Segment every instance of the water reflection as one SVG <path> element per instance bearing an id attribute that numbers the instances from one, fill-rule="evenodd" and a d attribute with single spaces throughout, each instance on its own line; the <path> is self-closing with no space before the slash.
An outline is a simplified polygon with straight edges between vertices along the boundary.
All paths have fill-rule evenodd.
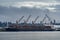
<path id="1" fill-rule="evenodd" d="M 53 31 L 51 32 L 0 32 L 0 40 L 60 40 L 60 32 Z"/>

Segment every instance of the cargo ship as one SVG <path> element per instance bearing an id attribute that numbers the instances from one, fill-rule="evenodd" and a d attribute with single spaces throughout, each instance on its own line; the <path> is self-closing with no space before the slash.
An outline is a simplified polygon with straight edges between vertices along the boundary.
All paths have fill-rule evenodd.
<path id="1" fill-rule="evenodd" d="M 24 22 L 25 23 L 20 23 L 19 25 L 19 23 L 24 17 L 23 15 L 18 21 L 17 19 L 15 24 L 12 24 L 7 27 L 9 28 L 5 28 L 6 31 L 54 31 L 55 30 L 51 20 L 49 16 L 46 14 L 42 21 L 39 23 L 35 23 L 39 17 L 38 15 L 33 22 L 32 20 L 32 23 L 27 23 L 31 16 L 30 14 L 29 16 L 26 21 L 25 19 Z M 46 18 L 49 18 L 47 19 L 51 22 L 49 23 L 43 23 Z M 55 24 L 55 19 L 54 22 Z"/>

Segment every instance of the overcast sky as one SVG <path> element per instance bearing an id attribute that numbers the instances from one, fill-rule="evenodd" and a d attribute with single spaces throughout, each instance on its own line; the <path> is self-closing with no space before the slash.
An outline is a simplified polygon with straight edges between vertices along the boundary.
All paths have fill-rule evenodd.
<path id="1" fill-rule="evenodd" d="M 38 15 L 39 17 L 40 18 L 36 21 L 39 22 L 42 20 L 43 20 L 43 19 L 45 15 L 45 14 L 49 14 L 47 15 L 52 19 L 50 20 L 54 20 L 54 19 L 58 22 L 60 22 L 60 0 L 0 0 L 0 21 L 5 22 L 3 21 L 16 22 L 14 21 L 18 20 L 23 16 L 24 16 L 24 20 L 23 18 L 22 22 L 27 19 L 29 15 L 32 15 L 29 21 L 30 22 L 34 20 Z"/>

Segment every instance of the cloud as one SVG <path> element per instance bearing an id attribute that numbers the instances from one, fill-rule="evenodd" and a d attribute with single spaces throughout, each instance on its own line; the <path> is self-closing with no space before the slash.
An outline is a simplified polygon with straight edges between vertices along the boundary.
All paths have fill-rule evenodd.
<path id="1" fill-rule="evenodd" d="M 28 7 L 39 6 L 39 7 L 42 6 L 50 6 L 60 4 L 60 3 L 54 2 L 37 2 L 29 1 L 25 1 L 23 2 L 9 2 L 0 4 L 1 5 L 2 5 L 6 6 L 4 5 L 9 6 L 14 6 L 19 7 L 24 6 Z"/>
<path id="2" fill-rule="evenodd" d="M 38 2 L 18 2 L 12 5 L 13 6 L 19 7 L 23 6 L 28 7 L 32 7 L 37 6 L 35 7 L 40 6 L 38 7 L 43 6 L 49 6 L 54 5 L 54 3 L 50 3 Z"/>
<path id="3" fill-rule="evenodd" d="M 7 1 L 0 0 L 0 18 L 1 20 L 0 21 L 5 21 L 3 20 L 8 21 L 8 20 L 13 22 L 17 21 L 15 20 L 18 19 L 22 16 L 24 15 L 25 17 L 24 18 L 28 19 L 26 18 L 30 15 L 32 15 L 32 17 L 30 21 L 30 22 L 35 19 L 36 16 L 40 16 L 40 19 L 39 17 L 38 21 L 39 23 L 41 19 L 42 20 L 44 16 L 44 14 L 49 13 L 49 16 L 53 19 L 60 20 L 59 16 L 60 17 L 59 15 L 60 11 L 60 3 L 58 2 L 56 1 L 58 0 L 52 0 L 54 1 L 50 0 L 49 1 L 47 0 L 24 0 L 26 1 L 22 0 L 16 0 L 18 1 L 14 0 L 16 1 L 13 0 L 9 1 L 5 0 Z"/>
<path id="4" fill-rule="evenodd" d="M 37 2 L 29 1 L 26 1 L 22 2 L 11 2 L 7 3 L 9 2 L 5 3 L 0 4 L 0 5 L 10 7 L 10 6 L 15 7 L 19 7 L 17 8 L 24 7 L 35 8 L 33 7 L 38 8 L 42 9 L 40 8 L 45 9 L 45 8 L 49 10 L 54 10 L 55 9 L 54 6 L 58 5 L 59 3 L 60 5 L 60 3 L 54 2 Z"/>
<path id="5" fill-rule="evenodd" d="M 35 7 L 31 8 L 27 7 L 19 7 L 21 8 L 15 7 L 11 7 L 13 6 L 8 7 L 0 6 L 0 18 L 1 20 L 0 21 L 9 21 L 14 22 L 18 19 L 22 17 L 20 16 L 25 16 L 23 20 L 22 19 L 22 23 L 24 19 L 26 20 L 29 15 L 33 15 L 32 16 L 29 22 L 30 22 L 36 18 L 37 16 L 41 17 L 38 19 L 38 23 L 39 22 L 42 20 L 46 13 L 50 13 L 48 15 L 52 18 L 50 19 L 55 19 L 56 17 L 56 20 L 60 20 L 58 16 L 60 16 L 58 12 L 54 12 L 50 11 L 49 10 L 45 8 L 44 10 L 44 8 L 40 8 L 40 9 Z M 52 7 L 52 9 L 53 9 L 53 8 Z"/>
<path id="6" fill-rule="evenodd" d="M 4 21 L 12 21 L 12 22 L 15 22 L 16 21 L 16 19 L 19 19 L 21 16 L 25 16 L 25 18 L 28 17 L 29 15 L 32 15 L 32 18 L 34 18 L 34 16 L 40 16 L 42 11 L 43 12 L 43 10 L 40 9 L 37 9 L 37 8 L 21 7 L 21 8 L 17 8 L 17 7 L 11 7 L 11 6 L 9 7 L 0 6 L 0 14 L 1 15 L 0 18 L 2 18 L 0 21 L 3 21 L 4 20 Z M 34 20 L 32 19 L 32 20 Z"/>
<path id="7" fill-rule="evenodd" d="M 16 2 L 21 1 L 39 1 L 48 2 L 52 2 L 57 0 L 0 0 L 2 2 L 14 2 L 18 1 Z"/>

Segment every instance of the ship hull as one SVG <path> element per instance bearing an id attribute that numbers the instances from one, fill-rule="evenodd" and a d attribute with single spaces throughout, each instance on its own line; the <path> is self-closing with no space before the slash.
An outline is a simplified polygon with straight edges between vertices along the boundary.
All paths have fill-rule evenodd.
<path id="1" fill-rule="evenodd" d="M 53 29 L 49 26 L 45 26 L 33 27 L 25 27 L 25 26 L 21 28 L 6 28 L 6 31 L 54 31 L 54 29 Z"/>

